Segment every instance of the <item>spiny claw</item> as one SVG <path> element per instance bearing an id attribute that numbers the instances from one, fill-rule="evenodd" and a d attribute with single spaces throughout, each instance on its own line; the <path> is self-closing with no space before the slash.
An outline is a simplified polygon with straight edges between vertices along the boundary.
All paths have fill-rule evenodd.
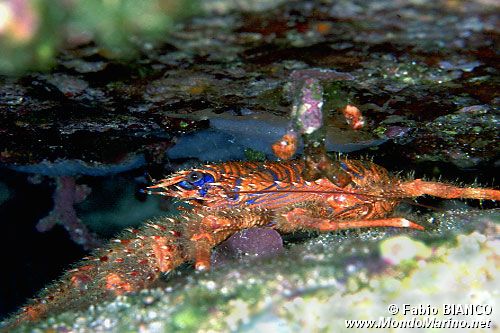
<path id="1" fill-rule="evenodd" d="M 148 189 L 153 189 L 162 188 L 164 189 L 168 187 L 178 183 L 184 180 L 186 176 L 183 172 L 182 174 L 178 174 L 168 178 L 164 179 L 163 179 L 158 183 L 154 185 L 148 187 Z"/>
<path id="2" fill-rule="evenodd" d="M 159 187 L 153 186 L 155 187 L 148 187 L 145 189 L 140 189 L 139 191 L 140 193 L 144 193 L 150 195 L 160 195 L 165 196 L 167 195 L 167 191 L 165 191 L 165 188 Z"/>

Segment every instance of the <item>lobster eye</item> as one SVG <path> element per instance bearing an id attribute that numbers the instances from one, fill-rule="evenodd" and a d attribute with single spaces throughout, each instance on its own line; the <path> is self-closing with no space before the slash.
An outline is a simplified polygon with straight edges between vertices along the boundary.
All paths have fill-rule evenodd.
<path id="1" fill-rule="evenodd" d="M 203 174 L 201 172 L 197 171 L 194 171 L 189 174 L 188 174 L 187 178 L 186 178 L 188 182 L 193 183 L 195 183 L 202 179 L 203 179 Z"/>

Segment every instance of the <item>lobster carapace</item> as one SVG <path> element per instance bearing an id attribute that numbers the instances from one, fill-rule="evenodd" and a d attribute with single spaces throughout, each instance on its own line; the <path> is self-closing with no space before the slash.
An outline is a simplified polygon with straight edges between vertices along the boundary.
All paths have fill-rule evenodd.
<path id="1" fill-rule="evenodd" d="M 213 210 L 234 207 L 257 207 L 274 211 L 288 210 L 297 205 L 295 211 L 307 214 L 301 218 L 313 221 L 319 218 L 323 223 L 308 223 L 307 227 L 326 231 L 340 228 L 379 227 L 389 226 L 424 229 L 419 225 L 402 218 L 386 218 L 404 198 L 421 196 L 426 194 L 444 198 L 500 199 L 500 191 L 480 188 L 463 188 L 443 183 L 420 180 L 403 180 L 390 174 L 386 169 L 368 160 L 353 160 L 346 159 L 337 161 L 341 170 L 347 174 L 350 181 L 342 186 L 338 186 L 325 177 L 312 181 L 307 181 L 302 176 L 305 167 L 304 162 L 298 160 L 260 163 L 254 162 L 230 162 L 205 166 L 178 172 L 148 188 L 149 193 L 173 197 L 189 201 L 201 209 Z M 303 227 L 289 225 L 286 230 Z"/>

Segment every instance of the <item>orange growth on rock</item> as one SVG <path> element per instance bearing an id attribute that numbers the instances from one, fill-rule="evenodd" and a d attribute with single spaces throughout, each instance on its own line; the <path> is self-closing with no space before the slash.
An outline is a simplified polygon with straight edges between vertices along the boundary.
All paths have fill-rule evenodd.
<path id="1" fill-rule="evenodd" d="M 297 149 L 297 135 L 293 133 L 286 133 L 282 138 L 272 145 L 272 149 L 275 155 L 279 158 L 285 160 L 291 159 L 295 153 Z"/>
<path id="2" fill-rule="evenodd" d="M 361 129 L 365 125 L 365 121 L 360 110 L 355 106 L 351 105 L 347 105 L 342 111 L 345 118 L 348 124 L 355 130 Z"/>

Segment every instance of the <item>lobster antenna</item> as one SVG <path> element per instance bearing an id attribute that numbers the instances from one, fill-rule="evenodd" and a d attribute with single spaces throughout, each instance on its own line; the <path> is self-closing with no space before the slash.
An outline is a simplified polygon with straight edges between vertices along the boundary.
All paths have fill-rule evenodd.
<path id="1" fill-rule="evenodd" d="M 149 172 L 145 171 L 143 176 L 145 177 L 148 182 L 152 183 L 156 182 L 155 181 L 152 177 Z"/>

